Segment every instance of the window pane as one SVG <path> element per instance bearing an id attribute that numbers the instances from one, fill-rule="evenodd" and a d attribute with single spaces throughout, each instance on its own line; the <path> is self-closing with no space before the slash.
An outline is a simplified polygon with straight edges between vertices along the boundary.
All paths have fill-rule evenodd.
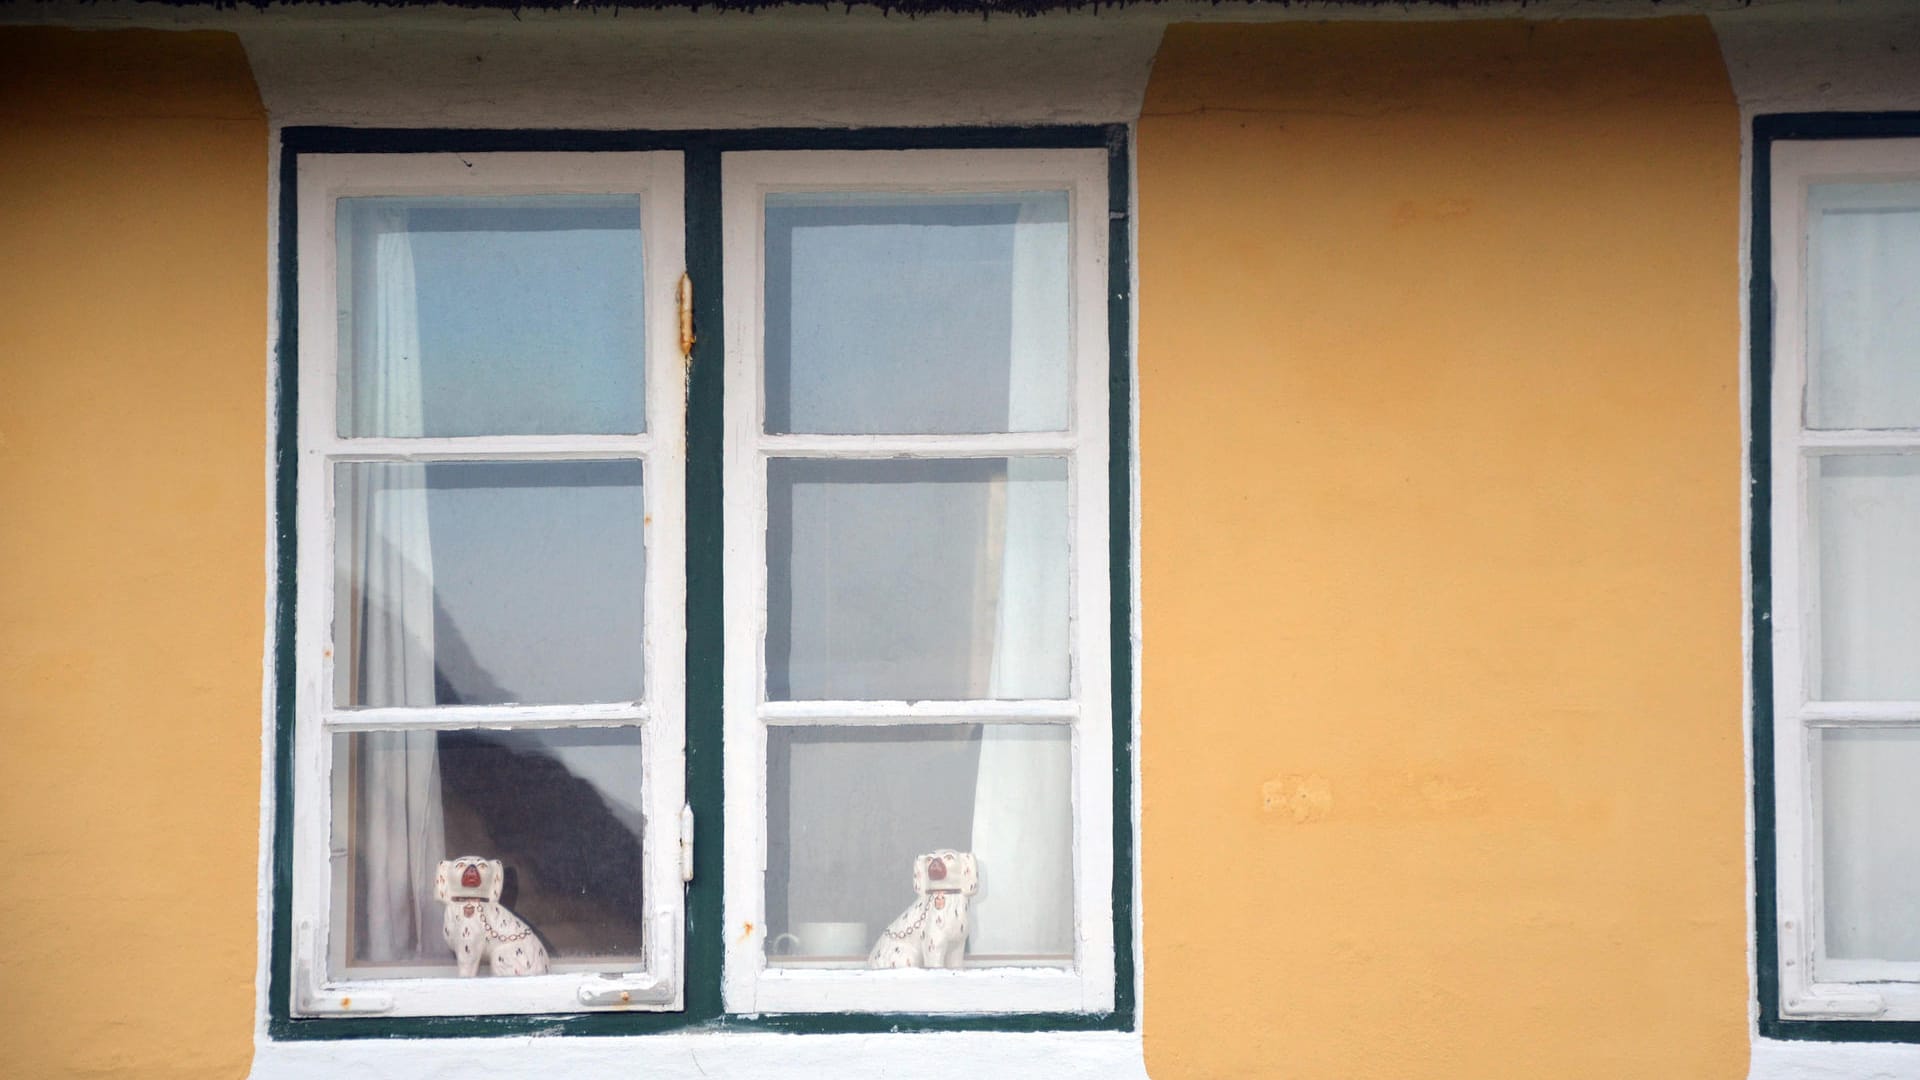
<path id="1" fill-rule="evenodd" d="M 513 703 L 540 704 L 637 700 L 642 697 L 644 522 L 641 461 L 346 463 L 335 466 L 335 701 L 349 706 L 416 706 Z"/>
<path id="2" fill-rule="evenodd" d="M 854 193 L 769 195 L 766 204 L 765 356 L 766 426 L 772 432 L 847 433 L 969 433 L 1065 429 L 1068 417 L 1070 250 L 1066 191 L 956 195 Z"/>
<path id="3" fill-rule="evenodd" d="M 979 891 L 967 898 L 968 965 L 1070 962 L 1073 953 L 1071 736 L 1064 725 L 958 724 L 873 727 L 774 727 L 769 730 L 769 833 L 766 876 L 769 962 L 810 966 L 867 966 L 869 953 L 891 922 L 916 903 L 915 860 L 944 848 L 974 856 Z M 945 880 L 958 887 L 966 878 L 957 863 Z"/>
<path id="4" fill-rule="evenodd" d="M 1826 927 L 1826 955 L 1836 958 L 1920 962 L 1920 782 L 1920 730 L 1824 730 L 1820 738 Z"/>
<path id="5" fill-rule="evenodd" d="M 1920 181 L 1893 183 L 1816 184 L 1809 197 L 1809 347 L 1812 369 L 1808 385 L 1808 423 L 1821 428 L 1920 427 Z"/>
<path id="6" fill-rule="evenodd" d="M 1820 667 L 1809 681 L 1817 697 L 1831 700 L 1920 699 L 1920 456 L 1865 454 L 1814 457 L 1809 474 L 1817 540 Z"/>
<path id="7" fill-rule="evenodd" d="M 334 736 L 333 887 L 330 934 L 334 968 L 362 978 L 456 976 L 456 955 L 446 940 L 447 903 L 436 897 L 435 880 L 441 861 L 474 856 L 500 862 L 500 901 L 508 916 L 478 903 L 471 917 L 460 903 L 458 926 L 482 919 L 480 932 L 512 939 L 523 922 L 533 934 L 507 943 L 529 960 L 537 940 L 553 971 L 592 971 L 639 966 L 643 961 L 642 762 L 640 732 L 629 729 L 353 733 Z M 476 885 L 483 893 L 491 883 L 491 868 L 483 867 Z"/>
<path id="8" fill-rule="evenodd" d="M 1058 458 L 870 461 L 776 459 L 769 464 L 767 676 L 771 699 L 878 699 L 1061 698 L 1068 693 L 1068 554 L 1067 465 Z"/>
<path id="9" fill-rule="evenodd" d="M 339 431 L 344 436 L 452 436 L 579 433 L 634 433 L 644 430 L 644 295 L 640 205 L 637 195 L 525 197 L 345 198 L 338 203 Z"/>

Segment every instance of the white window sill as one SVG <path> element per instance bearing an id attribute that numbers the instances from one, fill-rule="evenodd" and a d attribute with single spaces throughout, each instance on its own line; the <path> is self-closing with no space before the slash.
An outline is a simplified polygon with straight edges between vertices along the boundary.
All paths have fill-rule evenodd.
<path id="1" fill-rule="evenodd" d="M 436 1038 L 281 1041 L 258 1038 L 251 1076 L 263 1080 L 333 1080 L 346 1075 L 362 1080 L 551 1075 L 577 1080 L 629 1080 L 639 1074 L 654 1080 L 716 1080 L 723 1077 L 790 1078 L 969 1080 L 1030 1077 L 1051 1080 L 1146 1080 L 1141 1037 L 1137 1032 L 941 1032 L 905 1034 L 815 1034 L 729 1033 L 667 1034 L 621 1037 L 525 1036 L 447 1039 Z"/>
<path id="2" fill-rule="evenodd" d="M 1757 1038 L 1753 1041 L 1749 1080 L 1906 1080 L 1920 1075 L 1920 1043 L 1839 1043 Z"/>

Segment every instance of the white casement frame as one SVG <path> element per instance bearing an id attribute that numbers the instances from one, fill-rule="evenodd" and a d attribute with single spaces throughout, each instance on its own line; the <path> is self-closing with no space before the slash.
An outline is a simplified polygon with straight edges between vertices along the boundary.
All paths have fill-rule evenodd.
<path id="1" fill-rule="evenodd" d="M 298 162 L 298 431 L 292 897 L 293 947 L 291 1015 L 298 1017 L 353 1015 L 425 1016 L 680 1009 L 683 1001 L 683 890 L 680 824 L 684 805 L 684 435 L 685 371 L 680 352 L 675 294 L 685 261 L 682 154 L 674 152 L 308 154 Z M 640 732 L 645 773 L 644 967 L 608 973 L 579 972 L 520 978 L 348 979 L 329 971 L 331 736 L 342 731 L 559 728 L 624 726 Z M 585 705 L 346 709 L 332 701 L 333 520 L 331 467 L 345 461 L 548 460 L 643 459 L 646 526 L 644 701 Z M 647 434 L 430 438 L 341 438 L 336 427 L 337 332 L 335 209 L 342 196 L 615 194 L 632 192 L 641 198 L 645 272 Z"/>
<path id="2" fill-rule="evenodd" d="M 1775 297 L 1771 396 L 1773 701 L 1778 964 L 1782 1018 L 1920 1020 L 1920 964 L 1832 959 L 1825 956 L 1820 809 L 1819 733 L 1825 729 L 1920 728 L 1920 702 L 1816 700 L 1819 622 L 1815 582 L 1818 533 L 1809 496 L 1809 465 L 1816 456 L 1920 451 L 1920 429 L 1811 429 L 1805 424 L 1809 345 L 1807 279 L 1809 190 L 1816 183 L 1920 178 L 1920 139 L 1781 140 L 1772 143 L 1771 270 Z"/>
<path id="3" fill-rule="evenodd" d="M 937 1013 L 1107 1012 L 1114 1003 L 1112 769 L 1108 539 L 1107 153 L 1102 150 L 759 151 L 728 153 L 722 159 L 725 298 L 725 699 L 725 1008 L 734 1013 L 844 1012 Z M 766 731 L 770 724 L 925 724 L 988 721 L 1061 724 L 1073 731 L 1075 953 L 1073 966 L 922 970 L 769 968 L 765 952 L 764 886 L 767 838 Z M 762 369 L 764 196 L 775 191 L 949 192 L 1065 190 L 1071 201 L 1072 388 L 1068 428 L 1059 432 L 980 435 L 765 435 Z M 772 457 L 883 458 L 1001 457 L 1052 455 L 1068 459 L 1071 551 L 1070 697 L 1060 701 L 766 702 L 765 695 L 767 461 Z"/>

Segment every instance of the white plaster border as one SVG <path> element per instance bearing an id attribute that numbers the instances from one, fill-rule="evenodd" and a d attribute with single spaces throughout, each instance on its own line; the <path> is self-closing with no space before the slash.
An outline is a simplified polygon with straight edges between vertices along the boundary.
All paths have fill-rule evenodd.
<path id="1" fill-rule="evenodd" d="M 265 425 L 264 466 L 265 582 L 262 679 L 261 792 L 256 889 L 256 966 L 254 989 L 256 1072 L 261 1048 L 267 1038 L 273 902 L 272 873 L 276 804 L 275 794 L 277 609 L 279 601 L 277 523 L 277 449 L 279 437 L 277 406 L 280 287 L 279 279 L 281 123 L 269 120 L 266 162 L 267 219 L 266 236 L 267 307 L 263 375 Z"/>
<path id="2" fill-rule="evenodd" d="M 1920 65 L 1912 60 L 1920 51 L 1920 8 L 1868 2 L 1847 13 L 1807 5 L 1720 13 L 1711 17 L 1740 111 L 1739 335 L 1737 365 L 1739 383 L 1741 480 L 1741 543 L 1743 702 L 1740 720 L 1745 759 L 1747 953 L 1750 1050 L 1749 1080 L 1909 1080 L 1920 1075 L 1920 1045 L 1907 1043 L 1821 1042 L 1764 1038 L 1758 1030 L 1752 743 L 1752 612 L 1750 467 L 1751 413 L 1750 347 L 1753 315 L 1748 301 L 1753 272 L 1751 253 L 1753 212 L 1753 119 L 1760 114 L 1835 111 L 1891 111 L 1920 109 Z"/>
<path id="3" fill-rule="evenodd" d="M 1920 1073 L 1920 1047 L 1913 1044 L 1872 1043 L 1835 1043 L 1766 1039 L 1755 1036 L 1748 1080 L 1910 1080 Z"/>
<path id="4" fill-rule="evenodd" d="M 856 1035 L 733 1033 L 665 1034 L 626 1037 L 520 1036 L 490 1038 L 261 1042 L 256 1049 L 253 1075 L 296 1080 L 387 1080 L 470 1079 L 477 1076 L 565 1076 L 572 1080 L 629 1080 L 639 1074 L 654 1080 L 701 1080 L 824 1077 L 847 1080 L 912 1077 L 916 1080 L 978 1080 L 982 1077 L 1063 1080 L 1133 1080 L 1146 1077 L 1139 1033 L 1050 1033 L 946 1032 Z"/>

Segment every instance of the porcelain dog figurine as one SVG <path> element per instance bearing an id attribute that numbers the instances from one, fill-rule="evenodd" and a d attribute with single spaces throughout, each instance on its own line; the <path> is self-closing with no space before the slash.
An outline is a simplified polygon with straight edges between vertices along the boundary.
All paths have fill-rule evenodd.
<path id="1" fill-rule="evenodd" d="M 947 849 L 917 856 L 914 863 L 914 884 L 918 897 L 908 909 L 888 925 L 869 955 L 870 968 L 960 968 L 964 956 L 968 933 L 968 907 L 979 886 L 975 856 Z"/>
<path id="2" fill-rule="evenodd" d="M 435 881 L 435 896 L 447 904 L 443 923 L 445 942 L 455 952 L 461 977 L 475 977 L 483 959 L 489 961 L 492 975 L 542 975 L 549 972 L 549 959 L 545 946 L 527 924 L 498 902 L 503 889 L 503 862 L 471 855 L 439 863 Z"/>

